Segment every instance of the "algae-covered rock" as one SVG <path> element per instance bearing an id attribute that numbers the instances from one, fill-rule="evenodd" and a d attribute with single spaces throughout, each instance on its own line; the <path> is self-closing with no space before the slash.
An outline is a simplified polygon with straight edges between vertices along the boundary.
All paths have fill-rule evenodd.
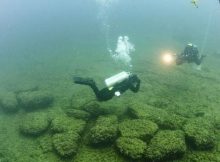
<path id="1" fill-rule="evenodd" d="M 92 144 L 100 144 L 112 142 L 117 137 L 118 131 L 118 121 L 117 116 L 111 115 L 109 116 L 100 116 L 97 120 L 95 126 L 91 128 L 90 133 L 90 140 Z"/>
<path id="2" fill-rule="evenodd" d="M 64 115 L 65 116 L 57 116 L 53 119 L 52 120 L 51 125 L 51 129 L 53 133 L 58 133 L 70 131 L 73 131 L 77 133 L 82 133 L 82 131 L 83 131 L 86 124 L 86 122 L 80 119 L 71 118 Z"/>
<path id="3" fill-rule="evenodd" d="M 186 150 L 186 146 L 185 142 L 184 133 L 181 131 L 177 130 L 173 131 L 169 130 L 165 130 L 157 133 L 152 139 L 147 149 L 146 150 L 146 160 L 155 161 L 164 161 L 168 159 L 170 160 L 173 159 L 177 159 L 183 156 Z"/>
<path id="4" fill-rule="evenodd" d="M 80 138 L 80 137 L 77 133 L 71 131 L 67 132 L 54 134 L 52 138 L 53 142 L 54 149 L 55 149 L 60 156 L 65 157 L 66 157 L 76 154 L 76 153 L 78 149 L 78 142 Z"/>
<path id="5" fill-rule="evenodd" d="M 29 113 L 24 116 L 20 123 L 20 131 L 24 134 L 28 135 L 32 135 L 36 136 L 39 135 L 48 129 L 50 122 L 47 116 L 47 114 L 39 112 L 35 112 L 33 113 Z"/>
<path id="6" fill-rule="evenodd" d="M 219 162 L 220 160 L 220 156 L 218 152 L 213 152 L 197 151 L 192 151 L 188 153 L 187 153 L 182 160 L 182 161 L 193 162 Z"/>
<path id="7" fill-rule="evenodd" d="M 28 111 L 31 111 L 36 109 L 43 108 L 47 107 L 51 105 L 53 101 L 53 97 L 47 92 L 41 91 L 26 91 L 28 92 L 23 92 L 18 95 L 18 98 L 19 102 L 23 108 L 24 108 Z"/>
<path id="8" fill-rule="evenodd" d="M 9 93 L 5 93 L 1 99 L 0 106 L 5 112 L 17 112 L 19 109 L 18 103 L 15 93 L 11 92 L 7 92 Z"/>
<path id="9" fill-rule="evenodd" d="M 185 124 L 186 120 L 184 117 L 171 113 L 169 113 L 166 111 L 162 109 L 143 104 L 134 104 L 129 106 L 128 111 L 131 116 L 135 118 L 143 119 L 147 119 L 152 121 L 158 124 L 159 127 L 163 129 L 182 129 L 182 126 Z"/>
<path id="10" fill-rule="evenodd" d="M 142 157 L 144 154 L 144 152 L 147 146 L 146 143 L 141 140 L 136 138 L 125 137 L 121 137 L 117 139 L 116 144 L 117 147 L 122 154 L 133 159 L 138 159 L 142 158 Z"/>
<path id="11" fill-rule="evenodd" d="M 214 148 L 216 140 L 215 134 L 214 131 L 214 127 L 213 123 L 204 118 L 196 118 L 188 121 L 184 126 L 184 130 L 186 134 L 186 137 L 187 141 L 193 148 L 201 150 L 208 150 Z"/>
<path id="12" fill-rule="evenodd" d="M 123 159 L 122 157 L 118 155 L 114 149 L 110 147 L 100 148 L 96 148 L 87 146 L 83 146 L 74 158 L 73 162 L 128 162 L 128 161 Z"/>
<path id="13" fill-rule="evenodd" d="M 220 114 L 217 114 L 214 119 L 214 122 L 215 128 L 220 130 Z"/>
<path id="14" fill-rule="evenodd" d="M 182 129 L 183 125 L 186 123 L 187 119 L 179 115 L 174 114 L 170 112 L 171 113 L 167 113 L 164 117 L 163 121 L 160 124 L 159 122 L 160 128 L 165 129 L 172 129 L 170 130 Z"/>
<path id="15" fill-rule="evenodd" d="M 153 105 L 155 107 L 162 108 L 166 108 L 170 106 L 170 104 L 172 104 L 168 99 L 164 98 L 163 98 L 157 97 L 159 98 L 154 98 L 153 100 L 149 100 L 147 101 L 149 105 Z"/>
<path id="16" fill-rule="evenodd" d="M 119 131 L 121 135 L 122 136 L 126 137 L 130 137 L 135 138 L 133 137 L 144 139 L 150 139 L 155 133 L 158 129 L 158 127 L 155 123 L 145 119 L 135 119 L 131 120 L 126 120 L 120 123 L 119 126 Z"/>
<path id="17" fill-rule="evenodd" d="M 104 115 L 108 113 L 106 109 L 101 106 L 98 102 L 94 101 L 92 102 L 90 102 L 82 106 L 81 109 L 89 113 L 90 113 L 91 117 L 96 118 L 97 116 Z"/>
<path id="18" fill-rule="evenodd" d="M 17 159 L 14 154 L 15 153 L 10 150 L 12 149 L 4 148 L 0 148 L 0 162 L 16 162 L 17 160 Z"/>
<path id="19" fill-rule="evenodd" d="M 82 110 L 74 109 L 69 109 L 65 111 L 67 112 L 66 113 L 69 117 L 73 117 L 78 119 L 87 120 L 90 118 L 90 114 L 87 112 Z"/>
<path id="20" fill-rule="evenodd" d="M 53 149 L 53 147 L 51 135 L 46 134 L 45 136 L 39 137 L 38 141 L 39 143 L 40 148 L 42 149 L 43 153 L 51 152 Z"/>

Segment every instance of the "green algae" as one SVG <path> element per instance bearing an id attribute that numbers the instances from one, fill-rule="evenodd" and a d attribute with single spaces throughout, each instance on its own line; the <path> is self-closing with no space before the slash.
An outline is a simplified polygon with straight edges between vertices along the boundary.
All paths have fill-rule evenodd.
<path id="1" fill-rule="evenodd" d="M 170 113 L 165 110 L 150 106 L 151 105 L 141 104 L 134 104 L 130 106 L 128 110 L 131 116 L 135 118 L 144 119 L 150 120 L 158 124 L 160 128 L 165 129 L 181 129 L 184 124 L 186 121 L 187 120 L 183 117 L 179 115 L 173 114 L 175 113 Z"/>
<path id="2" fill-rule="evenodd" d="M 19 128 L 21 133 L 25 134 L 26 135 L 38 136 L 42 134 L 44 132 L 49 128 L 50 122 L 48 118 L 46 113 L 42 112 L 34 112 L 26 114 L 25 114 L 23 118 L 20 122 Z"/>
<path id="3" fill-rule="evenodd" d="M 53 96 L 49 93 L 45 91 L 25 91 L 27 92 L 23 92 L 19 93 L 17 97 L 20 105 L 27 111 L 32 111 L 34 110 L 43 108 L 48 107 L 53 103 Z"/>
<path id="4" fill-rule="evenodd" d="M 78 142 L 80 138 L 79 134 L 76 134 L 78 133 L 71 131 L 67 131 L 69 132 L 58 133 L 53 135 L 52 139 L 53 143 L 53 145 L 58 154 L 63 157 L 68 157 L 73 155 L 77 153 L 78 147 Z"/>
<path id="5" fill-rule="evenodd" d="M 182 157 L 186 151 L 186 146 L 185 142 L 184 133 L 181 131 L 176 131 L 164 130 L 166 131 L 161 131 L 156 134 L 150 142 L 145 154 L 146 158 L 147 159 L 153 161 L 161 161 L 166 160 L 177 159 Z"/>
<path id="6" fill-rule="evenodd" d="M 89 120 L 90 116 L 91 117 L 89 113 L 85 111 L 81 110 L 73 109 L 68 109 L 67 111 L 66 109 L 66 114 L 70 117 L 74 117 L 75 118 L 85 120 Z"/>
<path id="7" fill-rule="evenodd" d="M 116 143 L 117 149 L 118 147 L 119 152 L 128 157 L 135 160 L 136 159 L 141 159 L 143 157 L 145 150 L 147 147 L 146 143 L 143 141 L 137 138 L 125 137 L 121 137 L 117 139 Z"/>
<path id="8" fill-rule="evenodd" d="M 113 142 L 116 138 L 118 134 L 118 121 L 117 116 L 113 115 L 109 116 L 101 116 L 98 118 L 94 127 L 92 127 L 89 134 L 90 134 L 90 142 L 95 145 L 100 144 L 107 144 Z"/>
<path id="9" fill-rule="evenodd" d="M 214 148 L 216 143 L 216 139 L 214 131 L 214 124 L 208 120 L 204 118 L 196 118 L 189 120 L 184 127 L 184 131 L 185 131 L 188 142 L 193 148 L 200 150 L 209 150 Z"/>
<path id="10" fill-rule="evenodd" d="M 128 161 L 122 158 L 122 157 L 118 155 L 114 149 L 110 147 L 106 148 L 99 148 L 99 149 L 86 146 L 83 146 L 80 151 L 76 156 L 73 161 L 76 162 L 92 162 L 90 161 L 99 162 L 126 162 Z"/>
<path id="11" fill-rule="evenodd" d="M 153 136 L 156 132 L 158 129 L 158 125 L 148 120 L 142 119 L 134 119 L 132 120 L 126 120 L 120 123 L 119 126 L 119 131 L 121 136 L 126 137 L 136 138 L 145 139 L 145 140 L 153 137 Z"/>
<path id="12" fill-rule="evenodd" d="M 65 115 L 61 115 L 63 116 L 57 116 L 53 119 L 52 120 L 51 125 L 51 129 L 53 133 L 60 133 L 69 131 L 73 130 L 77 133 L 82 133 L 85 127 L 86 123 L 84 120 L 79 119 L 71 118 Z"/>

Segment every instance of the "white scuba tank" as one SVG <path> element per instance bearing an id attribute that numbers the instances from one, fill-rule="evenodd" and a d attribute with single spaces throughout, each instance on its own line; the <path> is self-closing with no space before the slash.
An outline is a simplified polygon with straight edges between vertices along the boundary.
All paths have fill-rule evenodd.
<path id="1" fill-rule="evenodd" d="M 130 74 L 131 73 L 123 71 L 109 78 L 105 79 L 105 83 L 108 88 L 112 88 L 114 85 L 123 81 L 126 79 L 128 79 Z"/>

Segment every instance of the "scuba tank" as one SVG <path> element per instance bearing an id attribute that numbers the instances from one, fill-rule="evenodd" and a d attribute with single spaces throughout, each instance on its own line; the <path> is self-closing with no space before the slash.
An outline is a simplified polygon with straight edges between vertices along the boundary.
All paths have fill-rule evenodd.
<path id="1" fill-rule="evenodd" d="M 124 80 L 129 78 L 130 74 L 131 73 L 123 71 L 115 75 L 110 77 L 110 78 L 105 79 L 105 83 L 108 88 L 111 89 L 114 85 L 119 83 L 123 81 L 124 81 Z"/>

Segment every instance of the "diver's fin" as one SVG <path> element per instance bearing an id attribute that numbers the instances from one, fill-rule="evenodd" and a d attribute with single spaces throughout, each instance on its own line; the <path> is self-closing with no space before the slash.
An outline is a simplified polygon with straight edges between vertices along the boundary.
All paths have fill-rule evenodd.
<path id="1" fill-rule="evenodd" d="M 93 85 L 96 83 L 92 80 L 94 79 L 89 78 L 75 77 L 73 77 L 73 79 L 74 83 L 78 84 L 89 85 Z"/>

